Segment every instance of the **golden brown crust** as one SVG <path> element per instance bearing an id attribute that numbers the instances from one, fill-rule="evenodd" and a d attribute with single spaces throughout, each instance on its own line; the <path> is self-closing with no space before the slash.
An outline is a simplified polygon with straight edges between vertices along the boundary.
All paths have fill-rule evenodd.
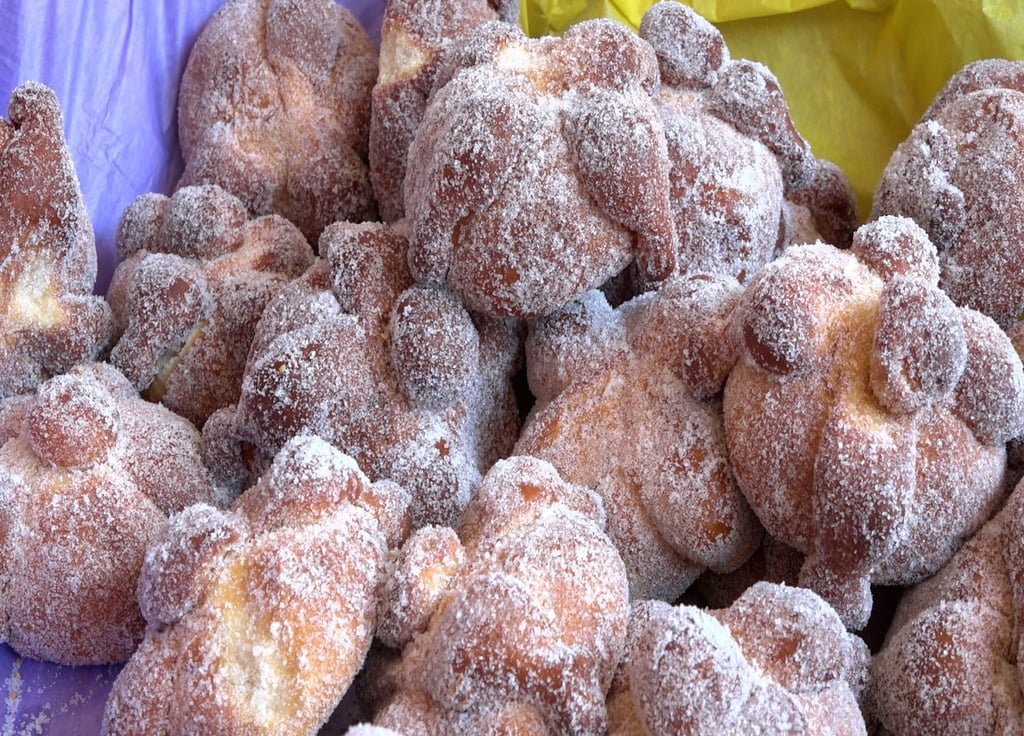
<path id="1" fill-rule="evenodd" d="M 77 363 L 96 359 L 110 339 L 112 328 L 110 309 L 101 297 L 91 295 L 98 270 L 93 232 L 63 133 L 63 114 L 53 91 L 38 83 L 29 83 L 16 88 L 9 103 L 9 122 L 0 118 L 0 320 L 0 398 L 33 391 L 36 385 L 53 375 L 67 371 Z"/>
<path id="2" fill-rule="evenodd" d="M 181 81 L 179 96 L 179 133 L 186 166 L 179 186 L 215 182 L 241 199 L 252 215 L 280 214 L 295 224 L 313 244 L 326 225 L 338 220 L 370 220 L 376 216 L 366 160 L 370 117 L 370 93 L 377 74 L 377 54 L 369 37 L 347 9 L 327 0 L 299 3 L 282 0 L 230 0 L 207 23 L 193 47 Z"/>
<path id="3" fill-rule="evenodd" d="M 201 460 L 199 434 L 191 424 L 163 408 L 141 400 L 116 370 L 98 364 L 81 366 L 41 384 L 25 411 L 23 429 L 0 450 L 0 579 L 0 630 L 10 645 L 25 656 L 67 664 L 115 663 L 127 659 L 142 637 L 143 622 L 134 593 L 145 550 L 166 517 L 190 503 L 216 501 L 213 485 Z"/>
<path id="4" fill-rule="evenodd" d="M 1020 688 L 1019 640 L 1020 582 L 1023 558 L 1020 552 L 1022 496 L 1018 486 L 1002 510 L 966 543 L 936 575 L 905 594 L 896 610 L 884 645 L 871 662 L 871 678 L 865 701 L 865 714 L 887 732 L 934 734 L 999 733 L 1012 730 L 1024 715 L 1024 702 Z"/>
<path id="5" fill-rule="evenodd" d="M 229 462 L 232 447 L 237 445 L 254 479 L 288 438 L 312 431 L 354 456 L 372 479 L 393 479 L 412 493 L 414 525 L 454 522 L 486 468 L 509 449 L 518 429 L 518 414 L 511 385 L 519 343 L 510 323 L 468 315 L 455 300 L 413 290 L 406 262 L 406 240 L 400 226 L 338 223 L 327 229 L 320 243 L 322 256 L 303 276 L 277 292 L 260 319 L 243 380 L 241 397 L 233 417 L 222 416 L 210 433 L 210 441 L 225 454 L 219 460 Z M 406 339 L 410 331 L 421 334 L 434 330 L 436 353 Z M 444 392 L 428 380 L 429 376 L 444 376 Z M 231 476 L 231 469 L 213 468 L 218 477 Z M 458 346 L 478 346 L 476 352 Z"/>
<path id="6" fill-rule="evenodd" d="M 613 310 L 598 291 L 586 299 L 531 325 L 527 354 L 531 383 L 540 398 L 525 422 L 514 451 L 550 461 L 567 481 L 587 486 L 601 495 L 608 511 L 608 532 L 625 560 L 633 598 L 676 599 L 705 568 L 731 571 L 754 552 L 762 529 L 737 488 L 727 455 L 718 394 L 737 353 L 728 333 L 729 314 L 740 289 L 734 280 L 701 278 L 671 282 Z"/>
<path id="7" fill-rule="evenodd" d="M 148 551 L 140 583 L 140 601 L 149 621 L 146 639 L 115 682 L 104 717 L 104 734 L 245 733 L 315 733 L 326 721 L 362 665 L 375 628 L 376 594 L 387 550 L 385 530 L 396 525 L 386 514 L 404 514 L 408 498 L 396 488 L 374 487 L 349 458 L 316 437 L 302 437 L 286 444 L 265 478 L 239 498 L 230 512 L 195 504 L 171 518 Z M 403 496 L 397 505 L 380 499 L 393 492 Z"/>
<path id="8" fill-rule="evenodd" d="M 757 582 L 729 608 L 712 611 L 657 602 L 635 604 L 630 620 L 629 648 L 612 696 L 616 716 L 609 734 L 706 734 L 762 731 L 807 734 L 866 734 L 857 700 L 867 681 L 868 649 L 861 640 L 847 632 L 833 610 L 811 591 Z"/>
<path id="9" fill-rule="evenodd" d="M 424 529 L 415 532 L 400 554 L 381 604 L 407 634 L 398 638 L 407 644 L 388 674 L 392 686 L 378 706 L 373 723 L 407 733 L 511 732 L 601 734 L 606 723 L 604 698 L 624 644 L 627 608 L 627 585 L 622 561 L 601 529 L 604 514 L 598 499 L 585 489 L 564 483 L 550 465 L 534 458 L 516 457 L 498 462 L 487 475 L 456 528 L 458 541 L 438 530 Z M 403 598 L 412 589 L 430 593 Z M 453 545 L 460 544 L 464 560 Z"/>
<path id="10" fill-rule="evenodd" d="M 429 94 L 447 49 L 460 38 L 482 24 L 500 18 L 514 24 L 518 15 L 518 5 L 497 10 L 486 0 L 465 0 L 438 2 L 434 0 L 395 0 L 386 4 L 382 20 L 378 77 L 373 89 L 369 144 L 370 175 L 382 219 L 386 222 L 395 222 L 404 216 L 403 186 L 406 174 L 408 150 L 423 116 Z"/>
<path id="11" fill-rule="evenodd" d="M 181 188 L 170 197 L 157 194 L 144 194 L 127 207 L 119 224 L 118 247 L 122 259 L 114 273 L 108 293 L 119 335 L 109 357 L 148 399 L 162 403 L 201 427 L 214 411 L 237 402 L 244 365 L 259 315 L 277 289 L 303 272 L 313 261 L 314 252 L 297 228 L 280 216 L 270 215 L 248 220 L 243 203 L 215 184 Z"/>
<path id="12" fill-rule="evenodd" d="M 808 555 L 799 579 L 834 604 L 849 627 L 864 627 L 871 605 L 869 583 L 911 584 L 936 571 L 988 515 L 1002 494 L 1006 440 L 1018 433 L 1024 399 L 1024 373 L 1008 339 L 989 318 L 953 305 L 937 286 L 934 250 L 922 230 L 903 218 L 883 218 L 857 231 L 852 254 L 821 244 L 796 248 L 763 269 L 743 297 L 735 327 L 744 350 L 726 385 L 724 401 L 726 434 L 733 466 L 741 489 L 770 534 Z"/>
<path id="13" fill-rule="evenodd" d="M 1017 195 L 1024 183 L 1024 166 L 1021 153 L 1024 148 L 1024 62 L 990 58 L 967 65 L 950 79 L 905 141 L 896 148 L 876 188 L 871 216 L 900 215 L 912 218 L 927 232 L 939 251 L 943 269 L 940 284 L 957 304 L 974 308 L 993 318 L 1004 329 L 1011 327 L 1024 310 L 1024 249 L 1019 247 L 1024 231 L 1024 210 Z"/>
<path id="14" fill-rule="evenodd" d="M 405 181 L 405 210 L 410 223 L 410 265 L 417 281 L 445 285 L 473 311 L 502 316 L 526 317 L 548 314 L 622 270 L 635 255 L 645 279 L 658 282 L 672 271 L 677 243 L 669 204 L 668 157 L 661 120 L 651 98 L 658 75 L 652 49 L 619 24 L 601 19 L 574 25 L 562 38 L 528 39 L 514 26 L 495 22 L 479 27 L 448 54 L 409 152 L 409 173 Z M 635 206 L 642 201 L 643 218 Z"/>

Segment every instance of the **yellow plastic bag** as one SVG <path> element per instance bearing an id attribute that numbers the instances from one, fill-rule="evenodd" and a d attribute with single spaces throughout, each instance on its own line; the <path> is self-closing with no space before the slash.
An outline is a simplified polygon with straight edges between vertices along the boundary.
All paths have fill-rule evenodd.
<path id="1" fill-rule="evenodd" d="M 1024 60 L 1024 0 L 685 0 L 723 32 L 733 58 L 747 58 L 765 63 L 778 77 L 797 126 L 819 156 L 836 162 L 846 173 L 856 191 L 862 218 L 869 213 L 872 193 L 895 147 L 902 141 L 949 77 L 966 63 L 989 56 Z M 607 16 L 636 27 L 652 0 L 523 0 L 521 15 L 526 32 L 531 35 L 557 34 L 579 19 Z"/>

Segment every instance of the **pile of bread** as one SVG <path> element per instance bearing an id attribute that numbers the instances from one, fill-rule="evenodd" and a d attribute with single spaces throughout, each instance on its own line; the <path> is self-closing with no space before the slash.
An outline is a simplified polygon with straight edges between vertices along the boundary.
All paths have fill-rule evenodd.
<path id="1" fill-rule="evenodd" d="M 1024 432 L 1024 338 L 1017 326 L 1024 296 L 1024 65 L 1003 60 L 978 61 L 955 75 L 891 159 L 863 221 L 842 171 L 816 156 L 794 126 L 776 77 L 759 63 L 732 59 L 719 32 L 682 3 L 653 4 L 637 33 L 610 20 L 583 20 L 558 38 L 527 39 L 516 23 L 518 3 L 389 1 L 378 52 L 360 25 L 332 0 L 227 0 L 198 38 L 180 86 L 178 125 L 186 169 L 175 193 L 143 193 L 120 217 L 117 268 L 106 296 L 94 296 L 95 246 L 53 92 L 31 82 L 14 91 L 0 138 L 0 638 L 24 656 L 65 664 L 125 662 L 108 700 L 103 734 L 315 734 L 350 689 L 359 695 L 351 736 L 390 734 L 1006 733 L 1024 729 L 1020 636 L 1023 502 L 1015 489 Z M 878 588 L 903 591 L 896 611 L 873 607 Z"/>

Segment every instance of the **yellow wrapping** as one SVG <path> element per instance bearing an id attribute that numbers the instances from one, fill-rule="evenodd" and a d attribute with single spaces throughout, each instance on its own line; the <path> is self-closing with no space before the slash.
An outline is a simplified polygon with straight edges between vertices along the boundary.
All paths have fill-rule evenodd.
<path id="1" fill-rule="evenodd" d="M 990 56 L 1024 60 L 1024 0 L 708 0 L 685 0 L 722 31 L 733 57 L 764 62 L 778 78 L 797 126 L 819 156 L 833 161 L 846 172 L 857 195 L 862 218 L 869 213 L 872 193 L 893 150 L 902 141 L 949 77 L 967 62 Z M 529 35 L 557 34 L 579 19 L 608 16 L 635 27 L 652 0 L 522 0 L 523 27 Z"/>

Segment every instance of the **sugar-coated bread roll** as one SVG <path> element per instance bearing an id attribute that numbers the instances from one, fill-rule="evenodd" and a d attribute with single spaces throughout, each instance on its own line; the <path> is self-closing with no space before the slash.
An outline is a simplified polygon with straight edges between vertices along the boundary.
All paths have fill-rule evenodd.
<path id="1" fill-rule="evenodd" d="M 449 288 L 470 310 L 505 317 L 529 317 L 546 315 L 621 272 L 635 257 L 642 279 L 654 283 L 672 274 L 677 243 L 670 201 L 669 160 L 662 122 L 653 101 L 659 72 L 652 48 L 621 24 L 602 18 L 574 24 L 561 38 L 530 39 L 516 26 L 496 21 L 481 26 L 455 43 L 446 55 L 409 152 L 403 197 L 410 230 L 409 262 L 417 282 Z"/>
<path id="2" fill-rule="evenodd" d="M 511 378 L 518 366 L 519 337 L 512 323 L 467 312 L 451 295 L 436 289 L 414 287 L 406 262 L 407 242 L 402 225 L 336 223 L 326 230 L 320 242 L 320 259 L 300 278 L 281 288 L 272 298 L 258 324 L 245 371 L 238 405 L 214 415 L 204 428 L 212 452 L 206 457 L 219 481 L 230 485 L 233 479 L 259 477 L 283 443 L 296 434 L 313 432 L 353 456 L 371 479 L 392 479 L 411 492 L 414 524 L 453 524 L 488 466 L 508 452 L 518 433 L 519 419 Z"/>
<path id="3" fill-rule="evenodd" d="M 486 22 L 499 19 L 515 23 L 519 13 L 519 0 L 446 0 L 440 3 L 435 0 L 389 0 L 384 8 L 381 28 L 379 72 L 372 94 L 369 152 L 370 174 L 381 217 L 385 222 L 393 222 L 403 217 L 405 212 L 403 189 L 406 174 L 408 150 L 423 116 L 434 79 L 442 67 L 445 51 L 455 41 Z"/>
<path id="4" fill-rule="evenodd" d="M 228 0 L 208 21 L 191 50 L 179 87 L 178 128 L 185 168 L 178 186 L 206 183 L 218 184 L 242 200 L 251 215 L 280 214 L 294 223 L 313 244 L 325 227 L 336 220 L 369 220 L 376 215 L 367 161 L 370 114 L 370 94 L 377 75 L 377 53 L 370 38 L 348 10 L 331 0 Z"/>
<path id="5" fill-rule="evenodd" d="M 751 587 L 730 606 L 716 611 L 649 600 L 634 604 L 630 619 L 628 650 L 609 698 L 611 736 L 652 736 L 666 734 L 782 733 L 809 736 L 867 734 L 858 701 L 867 681 L 869 653 L 863 641 L 847 632 L 835 611 L 817 595 L 806 589 L 761 582 Z"/>
<path id="6" fill-rule="evenodd" d="M 895 613 L 884 645 L 871 662 L 871 678 L 865 701 L 865 714 L 878 725 L 878 734 L 955 735 L 1013 733 L 1024 719 L 1024 697 L 1021 690 L 1020 629 L 1021 613 L 1024 608 L 1024 549 L 1024 494 L 1019 484 L 1001 511 L 967 542 L 937 574 L 904 594 Z"/>
<path id="7" fill-rule="evenodd" d="M 870 583 L 911 585 L 934 573 L 987 518 L 1003 495 L 1007 440 L 1019 434 L 1024 416 L 1024 371 L 1010 341 L 993 320 L 973 310 L 955 305 L 939 288 L 938 255 L 924 232 L 909 219 L 886 217 L 858 229 L 850 252 L 822 244 L 795 247 L 762 269 L 742 296 L 735 325 L 743 353 L 727 380 L 724 395 L 725 428 L 732 465 L 741 489 L 769 533 L 808 556 L 799 579 L 834 605 L 850 628 L 864 627 L 871 609 Z"/>
<path id="8" fill-rule="evenodd" d="M 163 407 L 140 399 L 126 378 L 108 364 L 81 365 L 43 383 L 21 409 L 20 431 L 0 448 L 0 632 L 0 637 L 24 656 L 65 664 L 97 664 L 126 661 L 142 638 L 144 624 L 135 593 L 145 551 L 168 516 L 195 502 L 222 503 L 202 460 L 199 432 L 187 421 Z"/>
<path id="9" fill-rule="evenodd" d="M 874 195 L 872 218 L 897 214 L 912 218 L 925 230 L 939 251 L 941 270 L 940 285 L 956 303 L 985 313 L 1007 330 L 1024 312 L 1024 202 L 1019 195 L 1024 185 L 1024 61 L 985 59 L 967 65 L 949 79 L 905 141 L 895 150 L 882 175 Z"/>
<path id="10" fill-rule="evenodd" d="M 78 364 L 96 359 L 107 346 L 113 327 L 110 310 L 102 298 L 91 294 L 97 274 L 97 258 L 92 228 L 63 132 L 64 118 L 54 91 L 38 83 L 27 83 L 14 90 L 8 107 L 9 121 L 0 118 L 0 399 L 32 391 L 41 382 Z"/>
<path id="11" fill-rule="evenodd" d="M 736 568 L 755 551 L 761 536 L 761 526 L 738 489 L 729 463 L 719 393 L 739 351 L 729 332 L 729 317 L 741 290 L 734 278 L 701 276 L 673 281 L 613 309 L 599 290 L 531 325 L 526 354 L 529 383 L 537 401 L 523 427 L 514 452 L 539 457 L 553 464 L 565 480 L 590 487 L 602 496 L 608 516 L 607 528 L 626 564 L 632 597 L 674 600 L 708 567 L 723 573 Z"/>
<path id="12" fill-rule="evenodd" d="M 377 594 L 389 545 L 397 546 L 408 532 L 407 495 L 392 483 L 371 484 L 352 459 L 316 437 L 306 436 L 287 442 L 261 481 L 246 491 L 227 512 L 199 503 L 170 518 L 147 551 L 139 586 L 139 600 L 148 624 L 144 641 L 115 681 L 104 715 L 103 734 L 159 736 L 188 733 L 314 735 L 327 721 L 361 667 L 376 626 Z"/>
<path id="13" fill-rule="evenodd" d="M 117 339 L 109 357 L 148 399 L 162 403 L 201 427 L 211 413 L 238 400 L 243 369 L 257 321 L 273 292 L 312 265 L 314 251 L 296 227 L 276 214 L 248 220 L 244 205 L 235 197 L 214 184 L 180 188 L 171 197 L 146 193 L 131 203 L 122 215 L 118 233 L 119 262 L 106 295 L 116 317 Z"/>
<path id="14" fill-rule="evenodd" d="M 531 457 L 514 457 L 495 463 L 454 529 L 429 526 L 414 532 L 401 550 L 383 594 L 380 633 L 384 643 L 402 652 L 375 669 L 382 677 L 374 684 L 373 723 L 404 734 L 443 733 L 603 734 L 607 725 L 605 696 L 624 648 L 628 610 L 627 580 L 621 558 L 602 530 L 605 515 L 599 498 L 586 489 L 564 482 L 549 464 Z"/>

